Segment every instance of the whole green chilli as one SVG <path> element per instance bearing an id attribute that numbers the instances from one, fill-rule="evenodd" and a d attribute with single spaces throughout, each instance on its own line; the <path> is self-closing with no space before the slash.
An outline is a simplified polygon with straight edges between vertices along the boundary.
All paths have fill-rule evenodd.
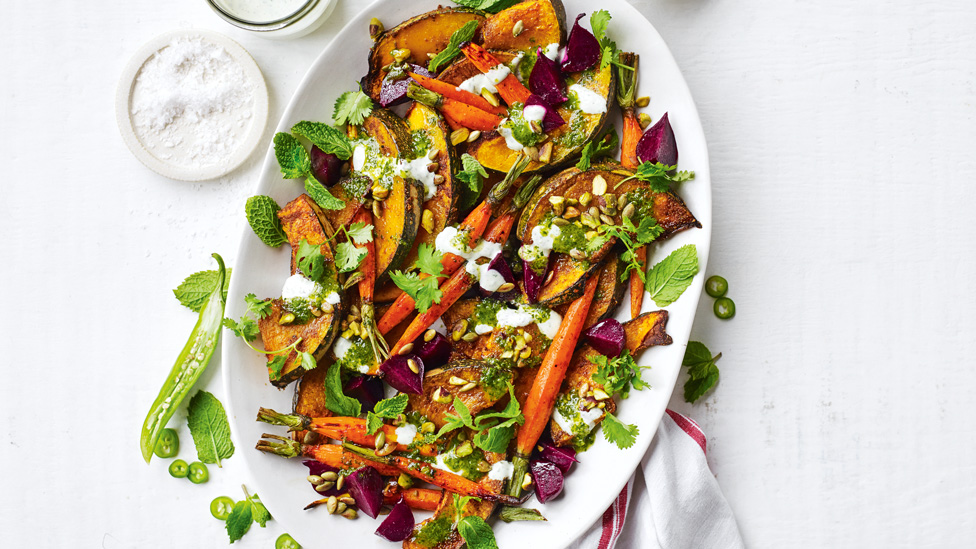
<path id="1" fill-rule="evenodd" d="M 200 311 L 198 320 L 185 346 L 176 361 L 168 377 L 164 383 L 146 418 L 141 432 L 140 445 L 145 462 L 150 462 L 155 444 L 170 418 L 206 368 L 215 350 L 220 334 L 225 305 L 225 301 L 222 290 L 226 273 L 225 265 L 221 257 L 215 253 L 212 257 L 218 262 L 218 276 L 214 288 Z"/>

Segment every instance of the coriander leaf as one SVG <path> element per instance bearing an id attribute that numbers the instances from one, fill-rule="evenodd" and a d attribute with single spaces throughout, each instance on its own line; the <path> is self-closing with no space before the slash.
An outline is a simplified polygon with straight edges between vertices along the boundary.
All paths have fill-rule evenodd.
<path id="1" fill-rule="evenodd" d="M 287 354 L 277 354 L 267 365 L 269 372 L 269 378 L 273 381 L 279 379 L 282 371 L 287 361 Z"/>
<path id="2" fill-rule="evenodd" d="M 311 163 L 309 155 L 304 146 L 293 135 L 283 132 L 279 132 L 274 136 L 273 141 L 275 151 L 275 155 L 280 167 L 283 177 L 287 179 L 294 179 L 304 177 L 308 174 L 311 168 Z"/>
<path id="3" fill-rule="evenodd" d="M 595 37 L 599 40 L 601 40 L 606 37 L 606 31 L 608 24 L 611 19 L 611 16 L 609 12 L 605 10 L 597 10 L 591 14 L 590 21 L 590 27 Z"/>
<path id="4" fill-rule="evenodd" d="M 456 4 L 467 7 L 482 10 L 491 13 L 496 13 L 517 3 L 522 0 L 453 0 Z"/>
<path id="5" fill-rule="evenodd" d="M 432 277 L 439 277 L 443 275 L 443 265 L 442 267 L 443 254 L 438 252 L 434 246 L 424 243 L 418 247 L 418 258 L 414 264 L 422 273 L 426 273 Z"/>
<path id="6" fill-rule="evenodd" d="M 236 336 L 244 339 L 249 342 L 255 340 L 260 333 L 259 327 L 255 321 L 246 316 L 240 318 L 240 323 L 229 318 L 224 318 L 222 322 L 223 326 L 231 330 Z"/>
<path id="7" fill-rule="evenodd" d="M 374 107 L 372 100 L 360 88 L 355 91 L 348 91 L 341 94 L 334 104 L 333 118 L 336 123 L 341 125 L 348 124 L 360 125 L 372 111 Z"/>
<path id="8" fill-rule="evenodd" d="M 249 495 L 246 500 L 250 504 L 253 521 L 258 523 L 263 528 L 265 527 L 267 522 L 273 518 L 270 513 L 260 500 L 259 495 L 255 494 L 253 495 Z"/>
<path id="9" fill-rule="evenodd" d="M 262 242 L 271 247 L 278 247 L 287 242 L 287 237 L 283 230 L 280 220 L 277 215 L 280 208 L 273 198 L 263 195 L 257 195 L 248 198 L 245 204 L 245 213 L 249 225 Z"/>
<path id="10" fill-rule="evenodd" d="M 611 156 L 616 150 L 619 144 L 619 138 L 615 128 L 612 125 L 603 135 L 600 139 L 587 142 L 581 154 L 581 158 L 575 166 L 581 170 L 586 170 L 590 168 L 592 161 L 605 156 Z"/>
<path id="11" fill-rule="evenodd" d="M 675 172 L 676 166 L 670 166 L 659 163 L 643 162 L 637 168 L 634 175 L 623 180 L 615 185 L 618 187 L 625 181 L 635 178 L 648 183 L 652 191 L 658 193 L 670 191 L 670 182 L 680 183 L 694 179 L 695 175 L 693 171 L 685 171 Z"/>
<path id="12" fill-rule="evenodd" d="M 447 64 L 460 54 L 460 44 L 471 41 L 479 25 L 478 21 L 472 20 L 454 32 L 450 38 L 448 44 L 445 49 L 437 54 L 428 64 L 428 71 L 436 73 L 441 66 Z"/>
<path id="13" fill-rule="evenodd" d="M 248 531 L 252 523 L 252 507 L 249 501 L 244 500 L 236 502 L 226 521 L 225 526 L 231 543 L 241 539 Z"/>
<path id="14" fill-rule="evenodd" d="M 612 414 L 608 412 L 605 416 L 602 426 L 604 437 L 619 448 L 624 449 L 630 448 L 634 443 L 639 432 L 637 425 L 626 425 L 618 419 Z"/>
<path id="15" fill-rule="evenodd" d="M 458 523 L 458 531 L 461 536 L 467 543 L 468 549 L 498 549 L 496 541 L 492 530 L 481 517 L 472 515 L 462 518 Z"/>
<path id="16" fill-rule="evenodd" d="M 307 194 L 322 208 L 326 210 L 341 210 L 345 208 L 345 202 L 337 198 L 333 195 L 312 175 L 308 175 L 305 180 L 304 187 Z"/>
<path id="17" fill-rule="evenodd" d="M 462 156 L 462 163 L 463 171 L 458 172 L 455 177 L 460 180 L 466 183 L 466 187 L 461 187 L 461 195 L 459 205 L 460 209 L 465 210 L 475 205 L 475 204 L 480 197 L 483 189 L 483 179 L 489 175 L 476 158 L 465 152 Z"/>
<path id="18" fill-rule="evenodd" d="M 433 276 L 421 279 L 417 273 L 407 273 L 397 270 L 390 274 L 391 278 L 396 285 L 398 287 L 414 299 L 416 308 L 420 312 L 425 312 L 430 308 L 433 303 L 439 303 L 443 294 L 439 288 L 437 282 L 437 278 Z"/>
<path id="19" fill-rule="evenodd" d="M 366 257 L 367 253 L 366 249 L 358 248 L 350 242 L 342 242 L 337 245 L 335 258 L 336 262 L 336 266 L 339 272 L 349 272 L 355 270 L 360 264 L 362 260 Z"/>
<path id="20" fill-rule="evenodd" d="M 698 261 L 696 248 L 694 244 L 689 244 L 677 249 L 659 263 L 653 266 L 647 274 L 645 287 L 657 306 L 662 307 L 669 305 L 678 299 L 687 288 L 698 271 Z"/>
<path id="21" fill-rule="evenodd" d="M 254 314 L 259 319 L 263 319 L 270 315 L 272 310 L 272 302 L 269 300 L 262 300 L 257 298 L 254 293 L 250 293 L 245 296 L 245 301 L 247 305 L 247 312 Z"/>
<path id="22" fill-rule="evenodd" d="M 383 424 L 382 418 L 372 412 L 367 412 L 367 433 L 371 435 L 381 428 Z"/>
<path id="23" fill-rule="evenodd" d="M 688 367 L 689 378 L 684 387 L 684 396 L 686 401 L 690 403 L 694 402 L 715 385 L 719 377 L 719 370 L 715 362 L 721 357 L 721 353 L 713 357 L 707 347 L 700 342 L 690 340 L 681 365 Z"/>
<path id="24" fill-rule="evenodd" d="M 499 519 L 507 523 L 522 521 L 548 521 L 538 510 L 519 507 L 503 506 L 499 514 Z"/>
<path id="25" fill-rule="evenodd" d="M 326 153 L 334 154 L 342 160 L 348 160 L 352 156 L 354 149 L 351 141 L 344 132 L 332 126 L 319 122 L 301 121 L 292 127 L 292 133 L 306 138 L 314 145 Z"/>
<path id="26" fill-rule="evenodd" d="M 326 407 L 337 415 L 351 417 L 358 417 L 361 412 L 361 405 L 359 401 L 344 394 L 342 390 L 342 384 L 340 376 L 341 367 L 339 363 L 333 363 L 329 368 L 325 381 Z"/>
<path id="27" fill-rule="evenodd" d="M 367 224 L 364 222 L 357 222 L 345 229 L 345 231 L 349 238 L 357 245 L 363 245 L 373 240 L 373 232 L 374 226 L 371 224 Z"/>
<path id="28" fill-rule="evenodd" d="M 206 302 L 215 287 L 218 276 L 217 270 L 208 270 L 199 272 L 189 275 L 173 292 L 180 303 L 195 312 L 199 312 L 201 308 Z M 227 269 L 224 281 L 223 296 L 226 301 L 228 287 L 231 273 L 231 269 Z"/>
<path id="29" fill-rule="evenodd" d="M 298 354 L 301 358 L 301 367 L 307 371 L 314 369 L 317 365 L 317 362 L 315 358 L 311 353 L 298 351 Z"/>
<path id="30" fill-rule="evenodd" d="M 645 245 L 655 240 L 664 233 L 664 228 L 659 225 L 656 219 L 649 215 L 642 217 L 639 226 L 635 229 L 638 244 Z M 627 222 L 632 224 L 628 218 Z"/>
<path id="31" fill-rule="evenodd" d="M 314 282 L 319 282 L 325 273 L 324 257 L 321 251 L 321 246 L 310 244 L 306 239 L 302 239 L 299 244 L 299 248 L 296 257 L 299 271 L 306 277 Z"/>
<path id="32" fill-rule="evenodd" d="M 629 350 L 625 350 L 620 356 L 611 358 L 601 355 L 593 355 L 588 357 L 589 361 L 598 366 L 597 370 L 593 375 L 593 380 L 601 385 L 606 393 L 612 396 L 619 393 L 624 398 L 628 398 L 631 385 L 638 391 L 649 386 L 641 377 L 641 370 L 645 368 L 637 365 Z"/>
<path id="33" fill-rule="evenodd" d="M 208 392 L 200 390 L 192 398 L 188 406 L 188 424 L 197 452 L 198 457 L 203 463 L 216 464 L 221 468 L 221 459 L 229 459 L 234 453 L 234 447 L 230 435 L 230 428 L 223 406 L 215 396 Z"/>
<path id="34" fill-rule="evenodd" d="M 400 394 L 393 397 L 379 401 L 374 408 L 374 412 L 377 416 L 390 419 L 393 419 L 405 411 L 409 400 L 408 395 L 404 394 Z"/>

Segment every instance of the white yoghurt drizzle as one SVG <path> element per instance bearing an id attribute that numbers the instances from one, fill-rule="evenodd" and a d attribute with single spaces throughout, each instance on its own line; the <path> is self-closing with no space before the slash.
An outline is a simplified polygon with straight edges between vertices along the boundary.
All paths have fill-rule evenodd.
<path id="1" fill-rule="evenodd" d="M 395 429 L 396 439 L 397 444 L 408 445 L 412 443 L 415 439 L 418 431 L 416 425 L 410 424 L 409 423 Z"/>
<path id="2" fill-rule="evenodd" d="M 493 464 L 488 474 L 488 479 L 499 481 L 503 481 L 511 477 L 514 472 L 514 466 L 511 462 L 502 460 Z"/>
<path id="3" fill-rule="evenodd" d="M 436 174 L 428 170 L 428 166 L 431 162 L 426 156 L 423 155 L 411 161 L 401 160 L 398 165 L 399 169 L 408 177 L 417 180 L 423 184 L 425 191 L 424 201 L 430 200 L 436 193 L 437 189 L 435 181 Z"/>
<path id="4" fill-rule="evenodd" d="M 540 258 L 547 259 L 553 248 L 555 239 L 562 234 L 560 227 L 553 225 L 546 227 L 542 225 L 536 225 L 531 232 L 531 244 L 525 244 L 520 247 L 518 254 L 520 258 L 527 262 L 531 263 Z"/>
<path id="5" fill-rule="evenodd" d="M 480 281 L 479 283 L 486 291 L 495 292 L 505 281 L 501 274 L 494 270 L 487 267 L 490 263 L 501 251 L 501 244 L 486 241 L 482 239 L 473 249 L 469 249 L 460 242 L 461 237 L 466 237 L 456 227 L 448 226 L 438 235 L 435 241 L 435 248 L 442 253 L 452 253 L 466 259 L 465 271 Z M 480 265 L 476 262 L 482 258 L 490 260 Z"/>
<path id="6" fill-rule="evenodd" d="M 517 309 L 500 309 L 496 314 L 496 322 L 499 327 L 524 327 L 535 322 L 540 332 L 550 339 L 553 339 L 558 331 L 562 318 L 560 314 L 554 311 L 550 311 L 548 319 L 542 322 L 536 321 L 535 315 L 532 310 L 527 308 L 523 305 L 519 304 Z"/>
<path id="7" fill-rule="evenodd" d="M 520 151 L 524 149 L 524 146 L 513 136 L 513 132 L 509 126 L 509 121 L 506 117 L 499 125 L 497 129 L 498 133 L 504 137 L 507 147 L 511 150 L 516 151 Z"/>
<path id="8" fill-rule="evenodd" d="M 288 301 L 295 299 L 307 299 L 321 289 L 320 285 L 301 274 L 297 273 L 288 278 L 283 285 L 281 292 L 281 296 L 283 300 Z"/>
<path id="9" fill-rule="evenodd" d="M 478 95 L 482 94 L 482 90 L 486 90 L 492 93 L 496 93 L 497 89 L 491 81 L 487 78 L 485 74 L 478 74 L 467 79 L 459 85 L 456 89 L 473 93 Z"/>
<path id="10" fill-rule="evenodd" d="M 587 114 L 600 114 L 606 112 L 607 103 L 606 99 L 599 94 L 585 87 L 578 84 L 573 84 L 567 89 L 571 94 L 575 94 L 578 100 L 579 107 L 581 111 Z"/>
<path id="11" fill-rule="evenodd" d="M 577 418 L 588 428 L 587 432 L 592 431 L 595 427 L 596 421 L 602 417 L 604 410 L 596 407 L 583 411 L 577 410 Z M 560 428 L 568 434 L 573 434 L 574 420 L 567 418 L 560 413 L 558 409 L 553 409 L 552 417 Z"/>
<path id="12" fill-rule="evenodd" d="M 546 110 L 544 106 L 540 105 L 530 105 L 523 108 L 523 116 L 526 121 L 530 123 L 534 121 L 541 122 L 546 114 Z"/>

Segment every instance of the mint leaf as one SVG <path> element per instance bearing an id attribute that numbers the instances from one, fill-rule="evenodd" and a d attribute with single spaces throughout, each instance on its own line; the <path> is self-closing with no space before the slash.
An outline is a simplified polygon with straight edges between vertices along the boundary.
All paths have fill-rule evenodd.
<path id="1" fill-rule="evenodd" d="M 246 495 L 246 501 L 251 505 L 251 514 L 254 522 L 256 522 L 263 528 L 265 527 L 267 522 L 273 518 L 270 513 L 260 500 L 259 495 L 255 494 L 253 495 Z"/>
<path id="2" fill-rule="evenodd" d="M 278 247 L 287 242 L 287 238 L 277 214 L 280 208 L 273 198 L 263 195 L 257 195 L 248 198 L 245 204 L 245 213 L 249 225 L 262 242 L 271 247 Z"/>
<path id="3" fill-rule="evenodd" d="M 367 412 L 367 433 L 371 435 L 375 433 L 383 426 L 383 422 L 381 417 L 377 415 L 372 412 Z"/>
<path id="4" fill-rule="evenodd" d="M 602 426 L 604 437 L 619 448 L 624 449 L 630 448 L 634 443 L 639 433 L 639 428 L 635 425 L 628 425 L 623 423 L 612 414 L 608 412 L 605 416 Z"/>
<path id="5" fill-rule="evenodd" d="M 221 459 L 228 459 L 234 454 L 234 448 L 230 435 L 230 428 L 223 406 L 215 396 L 208 392 L 200 390 L 192 398 L 188 406 L 188 425 L 196 447 L 198 457 L 203 463 L 216 464 L 221 468 Z"/>
<path id="6" fill-rule="evenodd" d="M 344 394 L 342 390 L 342 384 L 340 376 L 341 367 L 339 363 L 333 363 L 329 368 L 325 379 L 326 407 L 337 415 L 349 417 L 358 417 L 361 412 L 361 405 L 359 401 Z"/>
<path id="7" fill-rule="evenodd" d="M 277 354 L 267 365 L 269 372 L 269 378 L 273 381 L 280 379 L 282 371 L 287 361 L 287 354 Z"/>
<path id="8" fill-rule="evenodd" d="M 341 210 L 345 208 L 345 203 L 333 195 L 312 175 L 308 175 L 305 180 L 304 187 L 307 194 L 322 208 L 326 210 Z"/>
<path id="9" fill-rule="evenodd" d="M 407 394 L 400 394 L 393 397 L 379 401 L 374 408 L 374 412 L 377 416 L 390 419 L 394 419 L 406 410 L 408 404 L 409 398 Z"/>
<path id="10" fill-rule="evenodd" d="M 463 170 L 455 175 L 456 178 L 466 183 L 467 188 L 462 187 L 460 202 L 458 207 L 462 210 L 466 210 L 476 203 L 482 192 L 483 186 L 483 178 L 488 176 L 487 172 L 477 159 L 468 153 L 464 153 L 461 158 Z"/>
<path id="11" fill-rule="evenodd" d="M 353 271 L 357 268 L 368 253 L 366 249 L 358 248 L 350 242 L 342 242 L 337 245 L 335 258 L 336 260 L 336 267 L 340 273 Z"/>
<path id="12" fill-rule="evenodd" d="M 485 11 L 492 13 L 496 13 L 513 5 L 521 1 L 522 0 L 453 0 L 456 4 L 467 7 Z"/>
<path id="13" fill-rule="evenodd" d="M 344 132 L 332 126 L 320 122 L 300 121 L 291 128 L 292 133 L 304 137 L 324 152 L 334 154 L 342 160 L 347 160 L 352 156 L 354 149 L 352 142 Z"/>
<path id="14" fill-rule="evenodd" d="M 458 523 L 458 531 L 461 536 L 467 543 L 468 549 L 498 549 L 496 541 L 492 530 L 481 517 L 472 515 L 462 518 Z"/>
<path id="15" fill-rule="evenodd" d="M 437 72 L 440 67 L 447 64 L 452 61 L 455 57 L 461 53 L 460 46 L 462 43 L 471 41 L 479 25 L 478 20 L 472 20 L 454 32 L 450 38 L 448 44 L 445 49 L 437 54 L 428 64 L 428 70 L 431 72 Z M 462 5 L 466 5 L 460 2 L 457 2 Z"/>
<path id="16" fill-rule="evenodd" d="M 678 299 L 687 288 L 698 271 L 698 259 L 695 245 L 689 244 L 677 249 L 659 263 L 653 266 L 647 274 L 645 287 L 657 306 L 662 307 L 669 305 Z"/>
<path id="17" fill-rule="evenodd" d="M 305 177 L 309 172 L 311 168 L 311 163 L 309 155 L 304 146 L 293 135 L 283 132 L 279 132 L 274 136 L 273 140 L 275 155 L 280 167 L 283 177 L 287 179 L 293 179 Z"/>
<path id="18" fill-rule="evenodd" d="M 240 337 L 249 342 L 254 341 L 261 332 L 256 322 L 247 316 L 243 316 L 239 322 L 229 318 L 224 318 L 222 322 L 223 326 L 229 329 L 238 337 Z"/>
<path id="19" fill-rule="evenodd" d="M 321 246 L 310 244 L 307 240 L 303 239 L 299 242 L 299 247 L 296 255 L 299 271 L 306 277 L 314 282 L 319 282 L 325 273 L 325 259 L 321 251 Z"/>
<path id="20" fill-rule="evenodd" d="M 180 302 L 183 305 L 195 312 L 199 312 L 201 308 L 207 301 L 217 282 L 218 275 L 218 271 L 214 270 L 207 270 L 198 272 L 190 275 L 173 291 L 175 296 Z M 224 280 L 223 295 L 225 301 L 227 297 L 227 289 L 229 284 L 231 273 L 231 269 L 227 269 Z"/>
<path id="21" fill-rule="evenodd" d="M 437 278 L 433 277 L 428 277 L 422 280 L 417 273 L 405 273 L 398 270 L 391 273 L 390 277 L 394 283 L 414 300 L 416 309 L 420 312 L 425 312 L 431 307 L 434 302 L 439 303 L 443 295 L 442 291 L 438 288 Z"/>
<path id="22" fill-rule="evenodd" d="M 374 226 L 371 224 L 367 224 L 364 222 L 356 222 L 346 229 L 345 230 L 348 237 L 357 245 L 363 245 L 373 240 L 373 232 Z"/>
<path id="23" fill-rule="evenodd" d="M 340 125 L 350 124 L 359 125 L 363 123 L 365 119 L 372 111 L 374 107 L 372 100 L 359 88 L 355 91 L 348 91 L 340 95 L 334 105 L 333 118 L 336 123 Z"/>
<path id="24" fill-rule="evenodd" d="M 225 526 L 231 543 L 241 539 L 248 531 L 252 523 L 252 507 L 249 501 L 244 500 L 236 502 L 226 521 Z"/>
<path id="25" fill-rule="evenodd" d="M 499 514 L 499 519 L 507 523 L 522 521 L 544 521 L 548 520 L 538 511 L 539 510 L 519 507 L 503 506 Z"/>
<path id="26" fill-rule="evenodd" d="M 615 128 L 612 125 L 603 135 L 600 139 L 587 142 L 583 149 L 581 158 L 576 165 L 577 168 L 584 171 L 590 168 L 592 161 L 605 156 L 611 156 L 616 150 L 619 144 L 619 138 Z"/>
<path id="27" fill-rule="evenodd" d="M 682 365 L 688 368 L 689 379 L 684 386 L 684 397 L 687 402 L 693 403 L 717 383 L 719 376 L 719 370 L 715 362 L 721 358 L 721 353 L 713 357 L 711 353 L 705 345 L 696 341 L 689 341 L 683 360 Z"/>

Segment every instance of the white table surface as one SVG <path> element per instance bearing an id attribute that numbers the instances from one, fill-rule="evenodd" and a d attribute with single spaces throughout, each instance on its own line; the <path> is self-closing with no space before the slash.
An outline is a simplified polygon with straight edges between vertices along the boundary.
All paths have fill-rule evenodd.
<path id="1" fill-rule="evenodd" d="M 713 163 L 714 229 L 709 271 L 727 277 L 739 311 L 734 321 L 717 321 L 704 297 L 692 337 L 723 353 L 718 389 L 694 406 L 684 403 L 679 388 L 670 406 L 700 422 L 709 437 L 709 459 L 750 547 L 967 547 L 976 539 L 976 220 L 976 30 L 976 5 L 969 0 L 803 1 L 766 0 L 634 0 L 667 40 L 699 105 Z M 271 99 L 269 134 L 307 67 L 343 24 L 366 4 L 341 0 L 332 18 L 316 33 L 294 41 L 268 41 L 227 26 L 200 0 L 138 2 L 18 2 L 6 7 L 5 31 L 0 36 L 0 152 L 4 169 L 0 205 L 0 286 L 4 295 L 0 335 L 7 381 L 0 386 L 0 545 L 7 547 L 224 547 L 223 524 L 209 517 L 208 501 L 220 494 L 241 498 L 239 485 L 249 481 L 241 460 L 232 458 L 201 487 L 169 478 L 163 459 L 144 465 L 136 443 L 143 416 L 196 319 L 170 293 L 188 273 L 209 268 L 215 250 L 232 266 L 261 153 L 221 180 L 196 183 L 172 182 L 145 169 L 122 144 L 112 110 L 117 77 L 131 54 L 150 37 L 175 28 L 207 28 L 229 35 L 250 51 L 267 77 Z M 282 528 L 273 523 L 250 532 L 237 546 L 270 548 Z M 193 460 L 192 440 L 179 417 L 183 459 Z M 217 359 L 202 383 L 220 396 Z"/>

